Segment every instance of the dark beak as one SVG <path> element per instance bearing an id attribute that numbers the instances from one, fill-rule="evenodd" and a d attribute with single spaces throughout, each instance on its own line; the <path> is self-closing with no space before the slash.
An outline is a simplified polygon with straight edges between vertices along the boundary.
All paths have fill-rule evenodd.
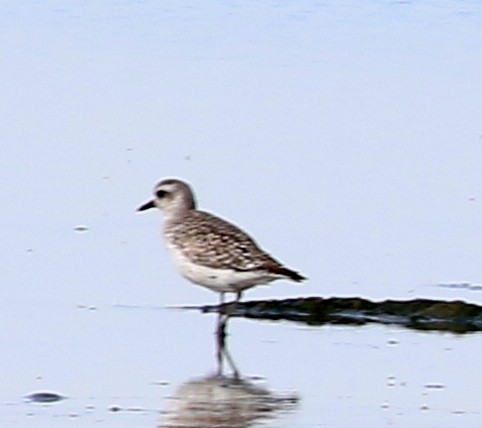
<path id="1" fill-rule="evenodd" d="M 138 211 L 143 211 L 148 209 L 155 208 L 156 206 L 153 200 L 150 201 L 140 206 L 137 210 Z"/>

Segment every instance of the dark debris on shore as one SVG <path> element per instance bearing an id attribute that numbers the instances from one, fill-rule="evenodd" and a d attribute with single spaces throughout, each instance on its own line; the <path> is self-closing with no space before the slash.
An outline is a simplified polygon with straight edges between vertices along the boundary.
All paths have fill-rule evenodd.
<path id="1" fill-rule="evenodd" d="M 360 297 L 343 298 L 333 297 L 329 298 L 315 297 L 307 297 L 278 300 L 252 301 L 240 302 L 234 306 L 228 303 L 222 306 L 205 306 L 200 309 L 205 312 L 229 312 L 232 316 L 272 320 L 285 320 L 305 323 L 309 325 L 340 324 L 363 325 L 369 323 L 393 324 L 419 330 L 436 331 L 446 331 L 456 333 L 464 333 L 482 331 L 482 306 L 461 301 L 444 301 L 428 299 L 396 300 L 388 300 L 376 302 Z"/>

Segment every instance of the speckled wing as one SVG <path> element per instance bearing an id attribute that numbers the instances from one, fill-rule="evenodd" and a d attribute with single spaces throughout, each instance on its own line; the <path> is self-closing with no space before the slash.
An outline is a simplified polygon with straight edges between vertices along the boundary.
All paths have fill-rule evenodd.
<path id="1" fill-rule="evenodd" d="M 230 223 L 211 214 L 201 211 L 191 211 L 188 216 L 183 218 L 181 222 L 170 226 L 166 232 L 175 246 L 179 248 L 192 262 L 208 267 L 221 269 L 226 268 L 243 271 L 263 269 L 267 266 L 281 266 L 277 261 L 260 249 L 256 243 L 242 230 Z"/>

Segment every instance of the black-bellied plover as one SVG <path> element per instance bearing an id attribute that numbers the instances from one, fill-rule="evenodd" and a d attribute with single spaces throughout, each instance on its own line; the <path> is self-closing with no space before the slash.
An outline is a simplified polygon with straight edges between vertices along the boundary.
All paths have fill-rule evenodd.
<path id="1" fill-rule="evenodd" d="M 177 179 L 165 179 L 154 187 L 154 199 L 139 207 L 138 212 L 157 207 L 163 211 L 165 218 L 163 236 L 172 259 L 180 273 L 191 282 L 205 287 L 220 294 L 220 303 L 224 302 L 224 293 L 236 293 L 236 302 L 240 299 L 243 291 L 257 285 L 266 284 L 279 279 L 287 279 L 297 282 L 307 279 L 297 272 L 287 268 L 259 247 L 255 241 L 245 232 L 234 225 L 212 214 L 197 209 L 193 191 L 187 183 Z"/>

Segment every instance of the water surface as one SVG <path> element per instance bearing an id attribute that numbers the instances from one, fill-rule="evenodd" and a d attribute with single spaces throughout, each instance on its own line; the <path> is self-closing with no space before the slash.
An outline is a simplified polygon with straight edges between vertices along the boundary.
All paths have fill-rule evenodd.
<path id="1" fill-rule="evenodd" d="M 3 2 L 0 14 L 1 39 L 0 102 L 2 224 L 0 310 L 2 357 L 0 365 L 0 420 L 8 427 L 122 426 L 137 427 L 165 426 L 182 385 L 197 385 L 215 372 L 213 316 L 165 307 L 214 303 L 218 297 L 179 278 L 159 241 L 160 216 L 156 213 L 137 215 L 134 209 L 149 196 L 153 184 L 165 176 L 179 176 L 193 183 L 201 206 L 241 225 L 278 258 L 311 279 L 300 287 L 287 282 L 248 291 L 246 299 L 310 296 L 360 296 L 372 299 L 433 298 L 481 303 L 482 152 L 480 119 L 482 6 L 476 1 L 401 2 L 383 1 L 226 2 L 146 1 Z M 298 397 L 291 405 L 269 410 L 267 419 L 253 416 L 240 423 L 278 427 L 416 426 L 479 427 L 481 418 L 479 362 L 480 334 L 434 334 L 376 325 L 307 327 L 296 324 L 234 319 L 230 325 L 229 348 L 245 380 L 264 397 Z M 66 398 L 55 403 L 35 403 L 24 398 L 35 392 L 55 392 Z"/>

